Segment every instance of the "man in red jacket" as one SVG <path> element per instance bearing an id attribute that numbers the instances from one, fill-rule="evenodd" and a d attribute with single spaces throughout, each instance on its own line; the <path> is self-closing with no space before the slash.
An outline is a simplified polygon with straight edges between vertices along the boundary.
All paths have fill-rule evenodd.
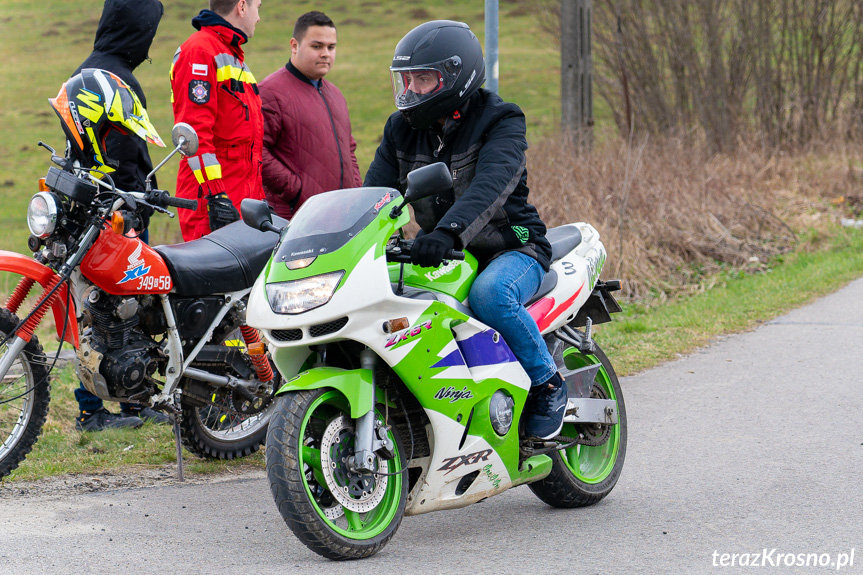
<path id="1" fill-rule="evenodd" d="M 268 76 L 260 84 L 265 124 L 262 177 L 267 200 L 279 216 L 290 219 L 303 202 L 310 197 L 323 192 L 362 186 L 346 101 L 336 86 L 324 79 L 335 61 L 337 33 L 333 21 L 321 12 L 313 11 L 300 16 L 296 23 L 291 41 L 291 57 L 285 67 Z"/>
<path id="2" fill-rule="evenodd" d="M 191 22 L 198 30 L 176 51 L 171 69 L 172 100 L 175 122 L 187 122 L 197 131 L 200 144 L 196 155 L 181 160 L 177 180 L 176 196 L 200 200 L 198 211 L 178 210 L 183 240 L 195 239 L 239 218 L 237 208 L 243 198 L 263 199 L 261 179 L 263 120 L 259 93 L 255 78 L 244 62 L 243 44 L 252 37 L 259 18 L 260 0 L 209 0 L 210 10 L 203 10 Z"/>

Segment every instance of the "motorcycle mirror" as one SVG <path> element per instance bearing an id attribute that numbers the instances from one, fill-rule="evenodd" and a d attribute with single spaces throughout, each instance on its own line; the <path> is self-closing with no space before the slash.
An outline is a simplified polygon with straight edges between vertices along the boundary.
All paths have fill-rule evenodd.
<path id="1" fill-rule="evenodd" d="M 183 122 L 179 122 L 173 127 L 171 135 L 173 143 L 180 153 L 185 156 L 190 156 L 196 154 L 199 144 L 198 137 L 194 128 L 188 124 Z"/>
<path id="2" fill-rule="evenodd" d="M 402 203 L 391 210 L 390 217 L 395 218 L 399 216 L 407 204 L 412 203 L 420 199 L 437 195 L 450 189 L 453 185 L 451 173 L 445 163 L 439 162 L 413 170 L 407 174 L 407 186 Z"/>
<path id="3" fill-rule="evenodd" d="M 451 173 L 445 163 L 439 162 L 416 169 L 407 174 L 407 188 L 405 194 L 406 201 L 410 203 L 426 197 L 433 196 L 446 191 L 451 188 L 453 184 Z"/>
<path id="4" fill-rule="evenodd" d="M 280 234 L 280 229 L 273 225 L 272 220 L 272 216 L 268 204 L 262 200 L 255 200 L 250 198 L 246 198 L 242 200 L 240 209 L 243 221 L 249 226 L 260 231 L 272 231 Z"/>
<path id="5" fill-rule="evenodd" d="M 193 127 L 186 123 L 180 122 L 173 127 L 171 135 L 173 143 L 175 147 L 147 176 L 145 182 L 145 190 L 149 193 L 152 189 L 151 181 L 153 175 L 175 154 L 179 151 L 182 155 L 187 156 L 194 155 L 197 151 L 199 146 L 199 142 L 197 134 Z"/>

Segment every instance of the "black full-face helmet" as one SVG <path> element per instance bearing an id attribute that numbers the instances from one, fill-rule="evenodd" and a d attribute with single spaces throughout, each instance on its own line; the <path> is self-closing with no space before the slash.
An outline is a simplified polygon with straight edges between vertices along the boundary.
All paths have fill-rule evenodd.
<path id="1" fill-rule="evenodd" d="M 397 45 L 390 70 L 395 103 L 409 124 L 415 129 L 422 130 L 428 129 L 439 119 L 453 113 L 476 92 L 485 81 L 485 69 L 482 51 L 479 41 L 466 24 L 447 20 L 438 20 L 424 23 L 410 31 Z"/>
<path id="2" fill-rule="evenodd" d="M 84 168 L 94 168 L 104 173 L 112 172 L 119 166 L 119 162 L 111 158 L 106 147 L 106 137 L 111 130 L 116 130 L 124 134 L 132 134 L 158 146 L 165 146 L 149 119 L 146 111 L 137 96 L 119 76 L 101 69 L 85 69 L 64 83 L 56 97 L 48 100 L 61 120 L 61 125 L 68 139 L 70 157 Z"/>

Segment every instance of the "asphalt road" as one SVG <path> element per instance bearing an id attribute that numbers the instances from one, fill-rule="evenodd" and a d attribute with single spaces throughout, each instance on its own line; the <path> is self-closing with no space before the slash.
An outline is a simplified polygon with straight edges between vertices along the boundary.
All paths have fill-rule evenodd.
<path id="1" fill-rule="evenodd" d="M 465 573 L 682 574 L 759 572 L 782 573 L 863 572 L 863 426 L 859 423 L 863 407 L 863 279 L 836 293 L 749 332 L 725 338 L 696 353 L 622 381 L 629 419 L 629 444 L 623 476 L 609 498 L 591 508 L 564 511 L 547 508 L 525 488 L 517 488 L 466 509 L 405 518 L 396 536 L 380 554 L 363 562 L 333 563 L 318 557 L 293 538 L 275 509 L 263 471 L 216 483 L 110 491 L 62 497 L 39 497 L 0 501 L 0 573 L 326 573 Z"/>

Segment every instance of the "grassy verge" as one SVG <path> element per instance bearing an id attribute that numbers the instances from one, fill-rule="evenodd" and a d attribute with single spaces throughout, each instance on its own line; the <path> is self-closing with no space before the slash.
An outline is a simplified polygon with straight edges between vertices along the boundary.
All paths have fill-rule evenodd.
<path id="1" fill-rule="evenodd" d="M 738 272 L 721 276 L 719 283 L 705 293 L 656 307 L 637 305 L 624 306 L 624 313 L 614 317 L 614 321 L 597 327 L 596 338 L 612 359 L 620 375 L 627 375 L 653 366 L 708 344 L 716 336 L 749 330 L 761 323 L 810 302 L 819 297 L 834 291 L 863 274 L 863 232 L 843 229 L 831 237 L 811 238 L 808 244 L 821 244 L 821 250 L 789 254 L 778 260 L 764 273 L 749 275 Z"/>
<path id="2" fill-rule="evenodd" d="M 811 238 L 813 244 L 822 243 L 822 250 L 792 254 L 775 263 L 768 272 L 755 275 L 727 274 L 711 289 L 692 297 L 653 307 L 642 305 L 624 305 L 624 313 L 616 316 L 613 322 L 596 327 L 596 338 L 606 350 L 621 375 L 630 374 L 653 366 L 707 344 L 718 335 L 743 331 L 835 290 L 863 274 L 863 233 L 856 230 L 841 230 L 831 237 Z M 71 367 L 58 371 L 53 382 L 51 410 L 43 435 L 28 458 L 6 481 L 34 480 L 69 473 L 93 473 L 137 466 L 157 466 L 173 463 L 175 455 L 172 432 L 169 427 L 148 424 L 138 430 L 83 433 L 74 430 L 74 418 L 78 410 L 72 391 L 77 384 Z M 205 461 L 184 452 L 187 472 L 191 475 L 217 473 L 241 466 L 263 467 L 263 455 L 259 452 L 249 459 L 231 462 Z"/>
<path id="3" fill-rule="evenodd" d="M 73 393 L 78 384 L 72 365 L 53 372 L 50 410 L 48 420 L 36 445 L 25 461 L 9 476 L 2 481 L 30 481 L 65 474 L 94 473 L 138 466 L 162 466 L 176 461 L 173 435 L 171 426 L 147 423 L 141 428 L 133 430 L 108 430 L 96 433 L 88 433 L 75 430 L 75 418 L 78 414 L 78 407 Z M 242 460 L 226 461 L 204 460 L 184 451 L 185 470 L 189 475 L 218 473 L 241 466 L 263 467 L 264 458 L 261 452 Z M 118 412 L 120 407 L 116 404 L 105 404 L 111 411 Z"/>

